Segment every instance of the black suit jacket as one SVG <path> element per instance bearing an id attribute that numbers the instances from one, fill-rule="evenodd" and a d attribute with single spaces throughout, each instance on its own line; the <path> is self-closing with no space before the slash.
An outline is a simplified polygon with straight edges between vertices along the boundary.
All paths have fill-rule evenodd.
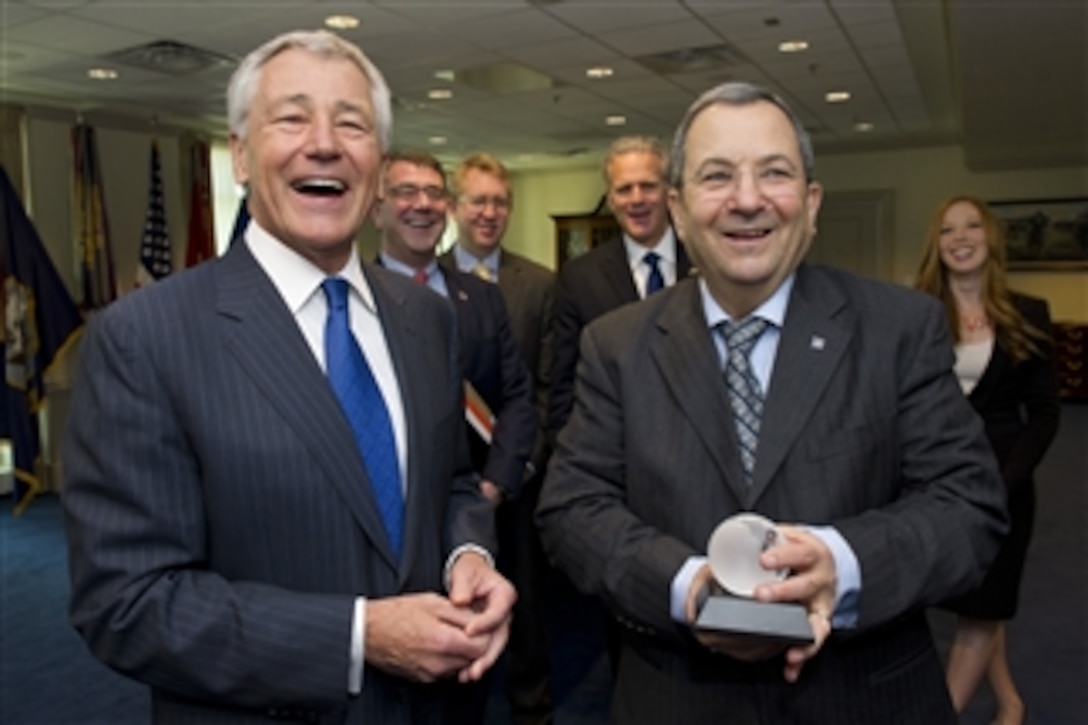
<path id="1" fill-rule="evenodd" d="M 544 434 L 544 423 L 547 412 L 547 398 L 552 360 L 552 320 L 554 305 L 554 274 L 544 266 L 503 248 L 500 258 L 498 288 L 506 304 L 511 327 L 520 352 L 532 380 L 538 416 L 538 434 L 531 457 L 531 463 L 538 472 L 542 472 L 550 452 Z M 440 257 L 440 263 L 444 268 L 457 271 L 455 253 L 451 250 Z"/>
<path id="2" fill-rule="evenodd" d="M 490 480 L 503 489 L 506 498 L 515 498 L 523 485 L 526 468 L 537 437 L 538 417 L 534 402 L 531 380 L 516 343 L 503 297 L 496 286 L 465 273 L 440 267 L 456 314 L 463 372 L 491 409 L 497 420 L 490 447 L 472 429 L 469 438 L 474 465 L 484 478 Z"/>
<path id="3" fill-rule="evenodd" d="M 537 511 L 545 550 L 580 589 L 599 596 L 626 627 L 612 713 L 618 722 L 732 722 L 955 723 L 955 718 L 922 608 L 976 585 L 994 555 L 1006 525 L 1002 485 L 980 422 L 957 387 L 944 313 L 931 297 L 828 268 L 802 265 L 797 272 L 767 392 L 752 483 L 745 485 L 726 386 L 694 278 L 590 323 L 583 336 L 573 412 L 558 440 Z M 792 686 L 782 679 L 782 660 L 752 666 L 708 653 L 670 614 L 670 585 L 687 558 L 703 554 L 711 532 L 726 517 L 750 509 L 778 521 L 835 526 L 858 558 L 861 582 L 857 629 L 836 632 Z"/>
<path id="4" fill-rule="evenodd" d="M 408 451 L 404 552 L 399 561 L 392 555 L 353 434 L 332 390 L 283 299 L 242 242 L 222 257 L 125 296 L 93 318 L 84 339 L 64 447 L 65 479 L 62 501 L 66 516 L 72 586 L 70 618 L 93 652 L 108 665 L 150 685 L 156 722 L 259 722 L 267 718 L 316 717 L 340 722 L 443 723 L 453 685 L 414 685 L 367 665 L 361 696 L 347 697 L 350 637 L 355 597 L 444 590 L 443 567 L 453 548 L 472 541 L 494 550 L 493 509 L 479 492 L 467 455 L 455 326 L 451 306 L 413 281 L 379 268 L 365 267 L 399 383 L 406 417 Z"/>
<path id="5" fill-rule="evenodd" d="M 1033 472 L 1042 459 L 1056 434 L 1060 415 L 1058 384 L 1053 355 L 1053 329 L 1046 301 L 1020 294 L 1013 294 L 1013 301 L 1017 309 L 1028 323 L 1045 335 L 1045 340 L 1034 339 L 1040 352 L 1015 365 L 1006 348 L 996 343 L 990 361 L 978 383 L 969 395 L 969 400 L 982 417 L 989 438 L 1002 469 L 1011 496 L 1017 494 L 1032 486 Z"/>
<path id="6" fill-rule="evenodd" d="M 575 370 L 577 365 L 579 339 L 585 326 L 603 314 L 624 305 L 641 299 L 632 276 L 625 246 L 621 237 L 616 237 L 567 262 L 560 271 L 556 292 L 552 370 L 548 403 L 547 432 L 552 441 L 567 421 L 573 404 Z M 682 280 L 691 273 L 691 264 L 682 243 L 677 239 L 676 280 Z"/>
<path id="7" fill-rule="evenodd" d="M 496 420 L 490 445 L 467 423 L 470 451 L 474 469 L 501 488 L 506 499 L 516 498 L 522 488 L 526 470 L 537 436 L 538 415 L 534 403 L 531 379 L 518 350 L 503 297 L 495 286 L 456 269 L 438 265 L 438 273 L 442 275 L 457 322 L 461 365 L 465 380 L 470 382 L 487 404 Z M 382 265 L 380 256 L 375 264 Z"/>

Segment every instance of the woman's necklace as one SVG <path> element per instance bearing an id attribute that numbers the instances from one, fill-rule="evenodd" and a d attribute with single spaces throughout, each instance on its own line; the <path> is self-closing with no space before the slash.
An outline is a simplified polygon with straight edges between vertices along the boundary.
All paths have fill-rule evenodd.
<path id="1" fill-rule="evenodd" d="M 970 317 L 961 315 L 960 320 L 964 329 L 969 332 L 973 332 L 984 329 L 989 328 L 989 320 L 985 313 L 979 315 Z"/>

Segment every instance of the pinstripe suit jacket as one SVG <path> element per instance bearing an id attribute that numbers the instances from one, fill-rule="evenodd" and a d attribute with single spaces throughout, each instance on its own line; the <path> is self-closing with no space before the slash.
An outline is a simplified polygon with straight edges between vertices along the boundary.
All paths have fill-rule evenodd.
<path id="1" fill-rule="evenodd" d="M 643 302 L 618 309 L 585 328 L 572 418 L 560 435 L 537 510 L 545 548 L 579 588 L 600 595 L 626 627 L 612 715 L 620 722 L 955 722 L 941 670 L 921 608 L 974 585 L 994 554 L 1006 524 L 1001 483 L 979 421 L 957 388 L 944 315 L 935 301 L 916 293 L 830 269 L 803 265 L 798 272 L 781 334 L 764 410 L 753 483 L 744 485 L 729 403 L 695 280 L 685 281 Z M 794 686 L 784 683 L 781 660 L 752 666 L 710 654 L 669 617 L 670 584 L 687 557 L 703 553 L 711 531 L 725 516 L 752 509 L 779 521 L 834 525 L 858 556 L 862 585 L 857 630 L 834 634 Z"/>
<path id="2" fill-rule="evenodd" d="M 97 315 L 84 340 L 64 450 L 66 477 L 63 499 L 69 538 L 72 583 L 71 620 L 103 662 L 150 685 L 155 719 L 160 722 L 262 722 L 269 718 L 372 723 L 442 722 L 444 699 L 456 687 L 413 685 L 366 666 L 362 696 L 348 699 L 349 646 L 354 598 L 442 589 L 442 565 L 454 546 L 471 541 L 493 548 L 492 510 L 477 490 L 467 457 L 454 324 L 449 304 L 410 280 L 368 265 L 365 273 L 373 291 L 406 408 L 408 451 L 404 557 L 398 563 L 392 556 L 351 430 L 317 362 L 281 297 L 244 244 L 234 244 L 226 256 L 129 295 Z"/>

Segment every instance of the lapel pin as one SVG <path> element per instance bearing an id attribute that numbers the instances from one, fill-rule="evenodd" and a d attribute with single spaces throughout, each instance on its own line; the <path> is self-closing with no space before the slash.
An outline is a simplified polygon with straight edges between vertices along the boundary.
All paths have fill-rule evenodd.
<path id="1" fill-rule="evenodd" d="M 824 350 L 826 343 L 825 339 L 823 337 L 814 335 L 811 339 L 810 344 L 810 348 L 816 351 L 820 351 Z"/>
<path id="2" fill-rule="evenodd" d="M 467 301 L 468 297 L 467 293 L 462 290 L 458 290 L 458 296 L 461 301 Z"/>

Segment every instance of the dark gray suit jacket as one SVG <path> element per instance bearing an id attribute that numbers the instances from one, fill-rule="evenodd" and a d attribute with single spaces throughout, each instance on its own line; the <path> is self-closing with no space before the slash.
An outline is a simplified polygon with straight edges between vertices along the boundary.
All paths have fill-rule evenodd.
<path id="1" fill-rule="evenodd" d="M 530 460 L 537 471 L 543 471 L 549 452 L 544 433 L 552 355 L 552 319 L 554 307 L 554 273 L 541 265 L 520 255 L 503 249 L 500 258 L 498 286 L 506 305 L 512 329 L 524 362 L 532 378 L 538 413 L 539 433 Z M 440 264 L 449 269 L 458 269 L 452 249 L 440 258 Z"/>
<path id="2" fill-rule="evenodd" d="M 69 540 L 72 583 L 71 618 L 93 652 L 110 666 L 150 685 L 156 722 L 242 722 L 313 717 L 332 722 L 442 722 L 444 701 L 454 686 L 415 686 L 367 666 L 362 696 L 348 699 L 349 648 L 354 598 L 443 589 L 443 566 L 453 547 L 470 541 L 493 547 L 492 509 L 479 493 L 467 457 L 453 313 L 447 303 L 413 281 L 372 266 L 365 269 L 379 311 L 405 405 L 409 451 L 403 559 L 393 558 L 352 433 L 333 393 L 288 308 L 245 244 L 234 244 L 225 257 L 171 277 L 119 300 L 93 319 L 84 340 L 64 450 L 66 477 L 63 498 Z"/>
<path id="3" fill-rule="evenodd" d="M 621 237 L 615 237 L 585 254 L 567 262 L 559 272 L 556 293 L 552 368 L 549 385 L 547 433 L 552 441 L 567 421 L 573 404 L 575 371 L 578 359 L 578 346 L 581 333 L 585 326 L 606 312 L 641 299 L 632 276 L 626 248 Z M 676 278 L 679 282 L 691 273 L 691 264 L 682 243 L 676 240 Z"/>
<path id="4" fill-rule="evenodd" d="M 626 626 L 613 712 L 620 722 L 955 722 L 941 670 L 921 608 L 978 583 L 1006 526 L 1001 482 L 977 417 L 966 403 L 951 372 L 952 356 L 943 312 L 932 298 L 827 268 L 803 266 L 797 272 L 765 404 L 753 481 L 749 489 L 743 482 L 728 397 L 694 278 L 606 316 L 585 328 L 573 415 L 560 435 L 537 510 L 546 551 L 580 589 L 599 595 Z M 835 634 L 792 686 L 783 682 L 781 661 L 749 666 L 706 652 L 669 616 L 670 584 L 687 558 L 704 553 L 710 533 L 723 518 L 743 510 L 756 510 L 777 521 L 836 526 L 858 557 L 862 586 L 857 630 Z"/>

